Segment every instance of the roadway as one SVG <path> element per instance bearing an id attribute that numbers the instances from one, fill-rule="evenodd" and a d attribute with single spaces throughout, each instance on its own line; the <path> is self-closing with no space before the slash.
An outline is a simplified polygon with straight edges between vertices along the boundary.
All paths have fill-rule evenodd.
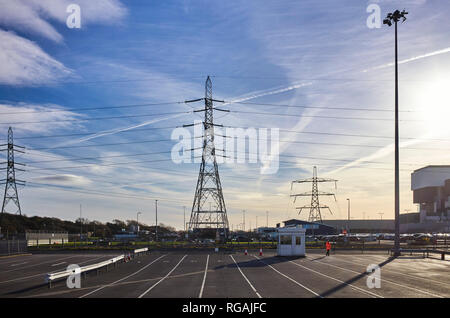
<path id="1" fill-rule="evenodd" d="M 272 251 L 260 256 L 256 252 L 245 256 L 242 252 L 230 253 L 173 251 L 175 252 L 154 252 L 137 257 L 129 262 L 120 264 L 115 268 L 87 274 L 81 281 L 81 289 L 68 289 L 64 280 L 53 284 L 51 289 L 44 282 L 44 274 L 65 269 L 70 264 L 87 265 L 113 257 L 118 254 L 40 254 L 0 259 L 0 297 L 49 297 L 94 298 L 118 297 L 133 298 L 218 298 L 341 298 L 408 298 L 413 297 L 446 298 L 450 297 L 450 262 L 441 260 L 407 256 L 394 259 L 385 254 L 362 254 L 342 252 L 326 257 L 321 253 L 308 253 L 307 258 L 286 258 L 276 257 Z M 368 288 L 366 282 L 368 277 L 366 271 L 368 264 L 378 264 L 381 269 L 381 288 Z"/>

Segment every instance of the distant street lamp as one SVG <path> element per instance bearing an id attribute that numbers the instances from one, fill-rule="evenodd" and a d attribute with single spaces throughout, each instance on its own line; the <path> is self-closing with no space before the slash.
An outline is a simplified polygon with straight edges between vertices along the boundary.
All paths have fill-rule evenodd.
<path id="1" fill-rule="evenodd" d="M 402 18 L 402 24 L 406 19 L 406 14 L 409 14 L 405 10 L 401 11 L 397 10 L 392 13 L 388 13 L 386 19 L 384 19 L 383 24 L 388 24 L 386 25 L 391 26 L 394 21 L 395 27 L 395 229 L 394 252 L 394 257 L 400 256 L 400 225 L 399 220 L 400 210 L 399 187 L 399 131 L 398 118 L 399 120 L 398 111 L 399 106 L 398 99 L 398 52 L 397 29 L 397 24 Z"/>
<path id="2" fill-rule="evenodd" d="M 348 201 L 348 213 L 347 232 L 349 232 L 350 228 L 350 200 L 349 198 L 345 199 Z"/>
<path id="3" fill-rule="evenodd" d="M 158 223 L 157 212 L 158 214 L 157 210 L 157 206 L 158 200 L 155 200 L 155 212 L 156 220 L 155 235 L 155 241 L 158 241 Z"/>
<path id="4" fill-rule="evenodd" d="M 137 212 L 137 234 L 139 234 L 139 219 L 138 219 L 140 214 L 143 214 L 141 212 Z"/>

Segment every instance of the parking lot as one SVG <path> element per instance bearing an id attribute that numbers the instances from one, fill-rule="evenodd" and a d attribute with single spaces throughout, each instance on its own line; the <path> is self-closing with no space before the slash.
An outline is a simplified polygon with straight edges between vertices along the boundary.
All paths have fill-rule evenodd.
<path id="1" fill-rule="evenodd" d="M 342 252 L 326 257 L 321 253 L 308 253 L 306 258 L 288 258 L 276 257 L 273 251 L 264 253 L 262 257 L 256 252 L 245 255 L 241 252 L 231 253 L 213 252 L 177 252 L 154 252 L 134 258 L 129 262 L 119 264 L 116 268 L 102 269 L 100 273 L 93 272 L 81 279 L 81 289 L 68 289 L 65 280 L 57 282 L 50 289 L 44 281 L 45 274 L 66 269 L 69 264 L 85 265 L 99 262 L 118 255 L 114 254 L 45 254 L 27 255 L 8 258 L 0 258 L 0 297 L 68 297 L 72 298 L 111 297 L 143 298 L 152 297 L 187 297 L 191 298 L 230 297 L 254 298 L 279 297 L 287 298 L 296 297 L 380 298 L 389 297 L 420 297 L 443 298 L 450 297 L 450 262 L 416 256 L 404 256 L 394 259 L 384 253 L 360 254 L 351 254 Z M 381 270 L 381 288 L 369 288 L 366 282 L 368 278 L 367 268 L 368 264 L 377 264 Z"/>

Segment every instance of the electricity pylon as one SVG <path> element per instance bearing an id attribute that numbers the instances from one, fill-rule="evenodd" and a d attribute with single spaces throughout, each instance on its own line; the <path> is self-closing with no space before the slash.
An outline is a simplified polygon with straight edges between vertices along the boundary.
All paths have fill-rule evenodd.
<path id="1" fill-rule="evenodd" d="M 318 222 L 322 223 L 321 209 L 328 209 L 332 215 L 331 209 L 325 205 L 320 205 L 319 200 L 319 196 L 334 196 L 335 200 L 336 200 L 335 194 L 326 192 L 319 191 L 318 186 L 318 182 L 334 182 L 337 188 L 337 180 L 333 179 L 317 178 L 317 169 L 314 165 L 313 173 L 313 177 L 308 179 L 296 180 L 292 181 L 291 186 L 291 192 L 294 183 L 312 183 L 312 191 L 298 194 L 291 195 L 291 197 L 294 197 L 294 204 L 298 196 L 299 197 L 311 196 L 311 204 L 295 208 L 299 210 L 299 215 L 303 209 L 309 209 L 309 215 L 308 222 Z"/>
<path id="2" fill-rule="evenodd" d="M 1 147 L 6 146 L 8 147 L 5 149 L 0 149 L 0 151 L 7 151 L 7 168 L 0 168 L 0 170 L 7 170 L 6 179 L 0 180 L 2 183 L 1 184 L 5 184 L 5 191 L 1 214 L 3 214 L 8 203 L 11 201 L 16 205 L 17 209 L 16 214 L 19 213 L 21 216 L 21 209 L 17 189 L 17 185 L 25 185 L 25 181 L 17 180 L 15 177 L 15 171 L 24 171 L 23 169 L 15 168 L 15 165 L 20 165 L 24 166 L 24 164 L 19 163 L 15 162 L 14 157 L 14 152 L 24 153 L 24 151 L 15 148 L 20 148 L 24 149 L 24 147 L 20 146 L 14 144 L 13 139 L 13 132 L 11 127 L 9 127 L 8 134 L 8 143 L 6 144 L 0 145 Z"/>
<path id="3" fill-rule="evenodd" d="M 203 126 L 204 130 L 203 135 L 202 155 L 199 173 L 191 214 L 189 225 L 189 230 L 196 234 L 205 230 L 210 231 L 214 230 L 225 238 L 228 238 L 229 226 L 225 204 L 221 185 L 216 157 L 216 150 L 214 142 L 214 126 L 222 126 L 214 124 L 213 119 L 213 110 L 226 111 L 213 107 L 213 102 L 224 102 L 212 99 L 212 82 L 208 75 L 205 85 L 205 97 L 194 100 L 186 101 L 186 103 L 194 102 L 204 100 L 204 109 L 196 110 L 196 112 L 204 112 L 204 117 Z M 185 127 L 193 125 L 185 125 Z"/>

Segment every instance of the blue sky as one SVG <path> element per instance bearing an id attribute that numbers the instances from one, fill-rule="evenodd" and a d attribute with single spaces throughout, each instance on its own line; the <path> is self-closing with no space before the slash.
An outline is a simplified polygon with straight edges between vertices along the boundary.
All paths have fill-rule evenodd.
<path id="1" fill-rule="evenodd" d="M 194 122 L 198 114 L 158 115 L 175 112 L 188 112 L 202 105 L 171 104 L 128 107 L 134 105 L 176 102 L 202 97 L 207 74 L 212 76 L 214 97 L 228 101 L 244 99 L 248 102 L 317 107 L 323 108 L 286 107 L 235 103 L 223 107 L 230 110 L 269 113 L 273 115 L 238 113 L 216 113 L 217 122 L 240 127 L 273 127 L 291 131 L 280 131 L 280 169 L 275 175 L 259 175 L 259 164 L 223 165 L 219 166 L 230 223 L 236 227 L 242 220 L 242 209 L 247 210 L 247 222 L 265 224 L 265 211 L 269 211 L 271 226 L 297 214 L 290 198 L 290 180 L 310 177 L 314 165 L 318 166 L 320 176 L 338 178 L 337 201 L 323 199 L 335 213 L 323 215 L 325 219 L 346 217 L 346 197 L 352 199 L 352 215 L 357 218 L 393 217 L 393 112 L 393 93 L 393 27 L 368 28 L 366 7 L 374 2 L 380 6 L 382 18 L 392 10 L 405 8 L 409 13 L 407 22 L 399 26 L 400 93 L 402 150 L 401 155 L 401 210 L 416 211 L 410 188 L 410 172 L 427 164 L 448 164 L 450 158 L 447 123 L 449 94 L 447 90 L 450 72 L 450 4 L 438 0 L 393 1 L 181 1 L 0 1 L 0 121 L 5 139 L 8 125 L 13 126 L 17 144 L 27 146 L 27 153 L 16 158 L 28 164 L 27 171 L 17 175 L 30 183 L 18 193 L 26 215 L 48 215 L 72 220 L 79 216 L 79 204 L 83 204 L 83 216 L 93 220 L 134 219 L 138 210 L 144 213 L 139 219 L 148 224 L 154 223 L 154 199 L 159 199 L 159 221 L 183 228 L 183 205 L 189 217 L 199 167 L 198 163 L 178 165 L 170 161 L 170 151 L 175 142 L 169 140 L 173 127 Z M 68 29 L 66 8 L 71 3 L 80 4 L 82 29 Z M 110 106 L 128 106 L 93 110 L 82 110 Z M 338 110 L 334 108 L 362 108 L 366 110 Z M 304 192 L 310 188 L 298 188 L 293 191 Z M 335 190 L 330 184 L 322 190 Z M 95 135 L 106 131 L 117 131 L 113 133 Z M 57 135 L 65 137 L 36 138 Z"/>

